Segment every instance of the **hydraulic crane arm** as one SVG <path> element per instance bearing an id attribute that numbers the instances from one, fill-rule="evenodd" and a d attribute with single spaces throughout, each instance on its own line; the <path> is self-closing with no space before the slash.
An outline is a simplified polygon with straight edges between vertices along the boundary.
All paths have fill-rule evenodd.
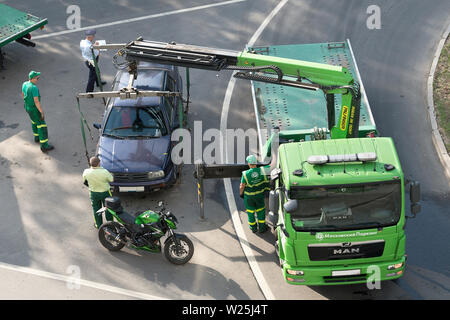
<path id="1" fill-rule="evenodd" d="M 258 54 L 254 52 L 226 50 L 182 44 L 147 41 L 140 38 L 127 44 L 93 46 L 98 49 L 109 48 L 119 49 L 113 59 L 117 67 L 128 67 L 129 72 L 136 74 L 138 61 L 148 61 L 185 67 L 217 71 L 226 70 L 236 70 L 235 77 L 245 79 L 296 87 L 309 90 L 321 90 L 325 93 L 327 101 L 328 122 L 331 138 L 346 138 L 358 136 L 360 101 L 360 94 L 359 85 L 354 79 L 349 71 L 343 67 Z M 337 125 L 335 121 L 334 94 L 342 94 L 342 105 L 339 119 Z M 126 63 L 118 63 L 118 57 L 126 58 Z"/>

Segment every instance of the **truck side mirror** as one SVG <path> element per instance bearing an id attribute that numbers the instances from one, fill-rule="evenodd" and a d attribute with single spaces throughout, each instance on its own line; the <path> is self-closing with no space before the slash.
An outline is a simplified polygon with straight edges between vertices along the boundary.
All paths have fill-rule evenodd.
<path id="1" fill-rule="evenodd" d="M 415 204 L 411 204 L 411 206 L 410 210 L 412 215 L 414 216 L 420 212 L 421 210 L 421 205 L 417 203 L 413 203 Z"/>
<path id="2" fill-rule="evenodd" d="M 279 210 L 279 195 L 278 191 L 274 190 L 273 190 L 269 192 L 269 211 L 274 213 L 277 214 Z"/>
<path id="3" fill-rule="evenodd" d="M 421 199 L 420 192 L 420 183 L 416 181 L 412 181 L 410 185 L 410 202 L 414 204 L 420 202 L 420 197 Z"/>
<path id="4" fill-rule="evenodd" d="M 99 130 L 100 130 L 102 126 L 100 126 L 102 125 L 98 123 L 94 123 L 93 126 L 95 128 Z"/>
<path id="5" fill-rule="evenodd" d="M 293 199 L 289 200 L 284 204 L 284 210 L 288 213 L 294 212 L 298 207 L 298 201 L 296 200 L 291 200 Z"/>
<path id="6" fill-rule="evenodd" d="M 410 185 L 410 198 L 411 206 L 410 210 L 412 215 L 415 217 L 415 215 L 419 213 L 421 210 L 421 206 L 419 203 L 421 198 L 420 193 L 420 183 L 416 181 L 412 181 Z"/>

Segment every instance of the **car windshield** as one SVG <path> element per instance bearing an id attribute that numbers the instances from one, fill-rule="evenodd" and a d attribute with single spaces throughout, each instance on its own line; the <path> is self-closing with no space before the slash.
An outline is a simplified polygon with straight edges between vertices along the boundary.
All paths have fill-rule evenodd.
<path id="1" fill-rule="evenodd" d="M 298 200 L 298 205 L 296 210 L 290 213 L 292 223 L 295 229 L 299 231 L 318 231 L 347 230 L 367 228 L 382 227 L 394 225 L 399 221 L 401 212 L 401 186 L 399 181 L 394 182 L 374 183 L 363 185 L 349 185 L 332 187 L 293 188 L 289 193 L 290 198 Z"/>
<path id="2" fill-rule="evenodd" d="M 168 134 L 160 107 L 151 107 L 148 106 L 144 107 L 113 107 L 106 122 L 103 134 L 114 137 L 123 138 L 157 138 Z"/>

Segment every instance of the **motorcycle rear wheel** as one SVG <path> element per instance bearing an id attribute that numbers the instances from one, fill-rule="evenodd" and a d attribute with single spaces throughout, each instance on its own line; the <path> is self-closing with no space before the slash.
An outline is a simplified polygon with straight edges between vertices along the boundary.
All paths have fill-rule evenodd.
<path id="1" fill-rule="evenodd" d="M 107 249 L 110 251 L 119 251 L 125 246 L 125 242 L 115 240 L 112 236 L 108 235 L 107 232 L 108 231 L 117 235 L 122 227 L 120 224 L 114 221 L 110 221 L 105 223 L 99 228 L 98 235 L 100 243 Z"/>
<path id="2" fill-rule="evenodd" d="M 164 248 L 164 254 L 167 260 L 172 263 L 177 265 L 181 265 L 187 263 L 192 257 L 194 252 L 194 248 L 193 244 L 191 240 L 185 236 L 183 236 L 178 238 L 178 242 L 181 244 L 178 247 L 175 241 L 173 236 L 165 243 Z"/>

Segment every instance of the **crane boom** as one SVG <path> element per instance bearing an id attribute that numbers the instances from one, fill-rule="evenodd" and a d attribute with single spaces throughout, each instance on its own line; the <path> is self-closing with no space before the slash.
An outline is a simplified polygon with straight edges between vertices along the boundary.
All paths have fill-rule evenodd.
<path id="1" fill-rule="evenodd" d="M 136 66 L 139 61 L 147 61 L 184 67 L 217 71 L 226 70 L 236 70 L 235 77 L 250 80 L 266 82 L 309 90 L 322 90 L 326 96 L 328 116 L 328 127 L 332 139 L 358 137 L 359 117 L 361 98 L 359 84 L 345 67 L 264 55 L 249 51 L 237 51 L 182 44 L 150 41 L 139 38 L 137 40 L 124 44 L 93 46 L 97 49 L 119 49 L 114 57 L 116 64 L 119 56 L 125 58 L 130 73 L 136 73 Z M 334 119 L 334 94 L 342 94 L 342 103 L 340 116 L 337 125 Z"/>

